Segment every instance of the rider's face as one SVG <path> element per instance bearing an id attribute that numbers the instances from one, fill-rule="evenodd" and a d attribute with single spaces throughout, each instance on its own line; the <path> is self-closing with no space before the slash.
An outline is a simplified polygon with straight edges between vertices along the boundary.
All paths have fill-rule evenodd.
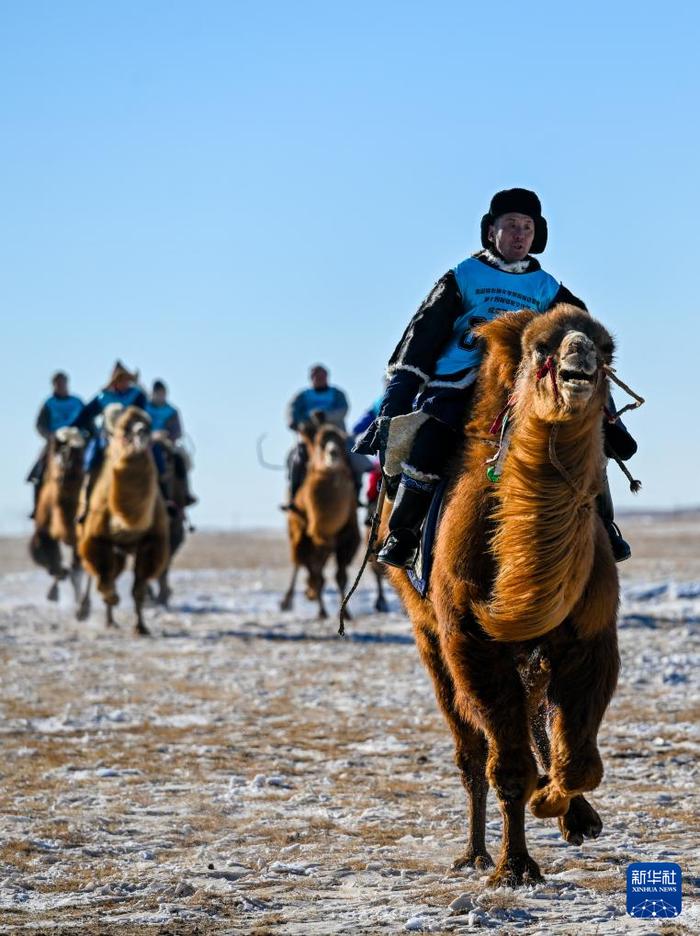
<path id="1" fill-rule="evenodd" d="M 115 391 L 119 393 L 123 393 L 128 390 L 132 383 L 131 379 L 125 375 L 121 375 L 114 380 L 112 385 Z"/>
<path id="2" fill-rule="evenodd" d="M 54 392 L 56 396 L 66 396 L 68 393 L 68 381 L 64 378 L 57 378 L 53 384 Z"/>
<path id="3" fill-rule="evenodd" d="M 166 400 L 166 396 L 165 391 L 161 390 L 153 390 L 152 395 L 152 401 L 154 405 L 158 406 L 162 406 Z"/>
<path id="4" fill-rule="evenodd" d="M 489 228 L 489 241 L 494 245 L 501 256 L 508 262 L 513 262 L 524 259 L 527 255 L 532 245 L 535 234 L 535 228 L 534 221 L 529 216 L 515 212 L 512 212 L 499 216 Z"/>

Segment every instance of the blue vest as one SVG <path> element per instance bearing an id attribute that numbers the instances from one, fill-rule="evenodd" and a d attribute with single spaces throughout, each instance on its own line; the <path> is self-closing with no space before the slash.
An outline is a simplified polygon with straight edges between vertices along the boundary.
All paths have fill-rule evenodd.
<path id="1" fill-rule="evenodd" d="M 151 427 L 153 431 L 165 430 L 169 421 L 177 414 L 177 410 L 168 403 L 157 405 L 149 401 L 146 406 L 146 411 L 151 418 Z"/>
<path id="2" fill-rule="evenodd" d="M 118 403 L 126 407 L 130 405 L 145 406 L 145 397 L 143 392 L 138 386 L 134 385 L 122 393 L 112 389 L 104 389 L 98 395 L 97 400 L 101 410 L 104 411 L 107 406 L 113 403 Z"/>
<path id="3" fill-rule="evenodd" d="M 326 412 L 336 409 L 343 405 L 343 401 L 335 387 L 330 386 L 322 390 L 317 390 L 313 388 L 309 388 L 302 392 L 298 400 L 298 408 L 297 417 L 299 422 L 307 420 L 312 412 L 316 410 Z"/>
<path id="4" fill-rule="evenodd" d="M 83 404 L 80 398 L 73 396 L 60 397 L 53 395 L 46 400 L 45 406 L 48 410 L 49 416 L 49 432 L 54 433 L 60 428 L 72 425 L 74 420 L 78 417 L 83 408 Z"/>
<path id="5" fill-rule="evenodd" d="M 458 387 L 469 386 L 476 378 L 476 372 L 483 355 L 481 344 L 471 333 L 475 326 L 491 320 L 505 312 L 526 309 L 543 312 L 549 308 L 560 287 L 559 283 L 549 274 L 540 269 L 530 273 L 516 274 L 505 272 L 490 266 L 471 256 L 453 269 L 462 298 L 463 312 L 454 323 L 452 336 L 441 352 L 430 385 L 441 384 Z"/>

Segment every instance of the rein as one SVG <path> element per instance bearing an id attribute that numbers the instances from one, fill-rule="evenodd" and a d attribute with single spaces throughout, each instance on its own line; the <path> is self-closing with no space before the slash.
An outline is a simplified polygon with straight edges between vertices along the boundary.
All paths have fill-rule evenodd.
<path id="1" fill-rule="evenodd" d="M 516 394 L 511 394 L 502 410 L 496 416 L 489 430 L 490 435 L 500 434 L 497 450 L 495 455 L 487 460 L 487 476 L 493 483 L 499 480 L 502 466 L 509 445 L 512 426 L 512 410 L 516 402 Z M 646 400 L 635 392 L 617 376 L 615 370 L 610 365 L 600 362 L 596 372 L 596 384 L 601 373 L 605 375 L 633 398 L 634 402 L 628 404 L 616 413 L 611 413 L 607 406 L 602 407 L 607 421 L 613 423 L 624 413 L 639 408 Z M 559 460 L 556 451 L 556 441 L 559 426 L 555 422 L 550 431 L 548 450 L 550 462 L 576 496 L 581 495 L 570 475 Z M 549 375 L 555 400 L 558 404 L 561 397 L 556 374 L 556 363 L 550 354 L 535 374 L 537 383 Z M 612 458 L 629 481 L 631 491 L 636 494 L 641 487 L 641 482 L 633 477 L 622 461 L 613 453 Z"/>
<path id="2" fill-rule="evenodd" d="M 350 599 L 357 588 L 373 550 L 375 545 L 381 518 L 382 511 L 385 498 L 386 487 L 386 483 L 383 481 L 378 497 L 375 511 L 372 517 L 369 535 L 367 545 L 360 568 L 353 584 L 349 591 L 343 598 L 339 611 L 339 621 L 338 636 L 345 637 L 345 621 L 346 609 Z"/>

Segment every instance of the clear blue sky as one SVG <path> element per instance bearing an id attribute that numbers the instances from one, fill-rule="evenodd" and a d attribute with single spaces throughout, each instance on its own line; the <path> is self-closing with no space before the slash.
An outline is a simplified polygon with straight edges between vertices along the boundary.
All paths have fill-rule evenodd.
<path id="1" fill-rule="evenodd" d="M 39 445 L 32 426 L 53 369 L 68 369 L 74 391 L 88 398 L 102 386 L 117 356 L 148 380 L 163 376 L 197 446 L 195 523 L 214 526 L 281 525 L 282 476 L 257 467 L 254 439 L 267 431 L 267 457 L 279 461 L 292 438 L 282 423 L 285 403 L 305 383 L 308 364 L 322 359 L 350 398 L 354 417 L 378 394 L 384 364 L 410 316 L 437 277 L 478 247 L 478 222 L 494 190 L 519 184 L 539 191 L 551 231 L 543 265 L 580 295 L 617 336 L 619 373 L 650 402 L 628 421 L 641 445 L 633 467 L 645 490 L 634 500 L 616 469 L 611 474 L 619 505 L 665 506 L 700 502 L 695 382 L 700 334 L 698 323 L 698 8 L 696 4 L 558 3 L 270 2 L 40 2 L 4 3 L 0 12 L 0 176 L 0 294 L 3 356 L 1 406 L 6 443 L 0 466 L 0 531 L 25 530 L 30 491 L 21 481 Z"/>

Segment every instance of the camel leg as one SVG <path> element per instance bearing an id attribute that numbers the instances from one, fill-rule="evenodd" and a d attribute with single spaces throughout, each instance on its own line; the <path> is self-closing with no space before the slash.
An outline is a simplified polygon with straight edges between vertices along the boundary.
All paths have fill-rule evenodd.
<path id="1" fill-rule="evenodd" d="M 162 566 L 162 544 L 160 538 L 153 536 L 147 536 L 139 544 L 136 552 L 134 566 L 134 580 L 132 590 L 132 595 L 136 614 L 135 631 L 138 635 L 150 635 L 150 631 L 146 626 L 143 619 L 143 605 L 147 594 L 148 580 L 155 577 Z"/>
<path id="2" fill-rule="evenodd" d="M 336 583 L 339 591 L 341 603 L 344 599 L 347 588 L 347 566 L 339 560 L 336 573 Z M 352 616 L 349 612 L 349 609 L 346 607 L 344 615 L 347 620 L 352 620 Z"/>
<path id="3" fill-rule="evenodd" d="M 280 604 L 280 610 L 285 611 L 292 610 L 294 597 L 294 593 L 296 582 L 300 567 L 299 565 L 294 565 L 292 573 L 292 577 L 288 588 Z"/>
<path id="4" fill-rule="evenodd" d="M 161 575 L 158 580 L 158 593 L 155 599 L 156 604 L 162 607 L 167 608 L 172 593 L 169 585 L 168 574 L 169 569 L 166 569 Z M 147 595 L 151 591 L 147 588 Z"/>
<path id="5" fill-rule="evenodd" d="M 603 767 L 597 745 L 597 733 L 605 711 L 614 691 L 619 669 L 619 660 L 615 622 L 592 637 L 583 640 L 570 620 L 550 637 L 549 655 L 551 664 L 551 676 L 548 695 L 553 708 L 551 765 L 548 778 L 533 795 L 530 804 L 533 814 L 539 817 L 567 816 L 573 799 L 576 795 L 596 788 L 602 779 Z M 573 842 L 588 831 L 595 835 L 597 813 L 578 802 L 564 827 L 571 834 Z"/>
<path id="6" fill-rule="evenodd" d="M 466 867 L 484 869 L 493 865 L 493 861 L 486 849 L 485 840 L 486 807 L 488 788 L 485 771 L 487 754 L 486 740 L 483 734 L 462 718 L 455 709 L 454 687 L 441 654 L 438 640 L 428 627 L 415 624 L 414 629 L 417 647 L 422 661 L 432 679 L 437 700 L 455 740 L 455 758 L 468 799 L 469 828 L 467 849 L 455 861 L 452 869 L 457 870 Z"/>
<path id="7" fill-rule="evenodd" d="M 376 612 L 381 613 L 387 613 L 389 609 L 384 592 L 384 578 L 380 571 L 375 568 L 374 570 L 377 586 L 377 595 L 374 607 Z"/>
<path id="8" fill-rule="evenodd" d="M 580 793 L 571 798 L 568 811 L 562 816 L 557 817 L 562 836 L 568 844 L 581 845 L 585 837 L 596 838 L 602 830 L 602 822 L 598 813 Z M 548 775 L 551 768 L 551 748 L 547 731 L 547 712 L 546 705 L 541 705 L 531 720 L 531 729 L 543 768 Z M 542 778 L 538 786 L 542 786 L 549 781 L 549 776 Z"/>
<path id="9" fill-rule="evenodd" d="M 58 585 L 59 579 L 55 578 L 47 594 L 47 600 L 53 602 L 57 602 L 59 598 L 59 589 Z"/>
<path id="10" fill-rule="evenodd" d="M 81 561 L 76 549 L 73 547 L 73 555 L 70 573 L 70 578 L 74 593 L 75 602 L 78 603 L 80 599 L 80 590 L 82 581 L 83 571 Z"/>
<path id="11" fill-rule="evenodd" d="M 110 608 L 119 604 L 119 599 L 115 585 L 116 579 L 124 567 L 124 557 L 122 553 L 117 551 L 109 540 L 101 537 L 94 537 L 87 540 L 83 546 L 83 559 L 95 576 L 97 589 L 101 595 L 106 606 Z M 114 624 L 111 611 L 106 614 L 106 622 L 109 626 Z"/>
<path id="12" fill-rule="evenodd" d="M 468 631 L 470 622 L 465 622 L 465 629 L 453 627 L 443 635 L 441 646 L 455 689 L 455 705 L 462 718 L 470 722 L 485 734 L 488 744 L 486 774 L 498 797 L 503 820 L 503 843 L 497 866 L 490 878 L 490 884 L 512 886 L 543 880 L 538 865 L 529 855 L 526 844 L 524 822 L 525 806 L 537 784 L 537 766 L 531 750 L 526 695 L 511 648 L 506 645 L 488 641 Z"/>
<path id="13" fill-rule="evenodd" d="M 89 617 L 91 606 L 91 602 L 90 595 L 92 583 L 92 577 L 88 575 L 87 583 L 84 594 L 77 605 L 76 612 L 76 619 L 79 621 L 84 621 Z"/>

